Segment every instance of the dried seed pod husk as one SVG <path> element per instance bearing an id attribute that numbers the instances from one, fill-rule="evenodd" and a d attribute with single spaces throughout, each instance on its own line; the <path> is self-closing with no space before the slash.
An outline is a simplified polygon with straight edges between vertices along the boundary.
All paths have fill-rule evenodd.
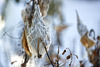
<path id="1" fill-rule="evenodd" d="M 76 9 L 77 19 L 77 28 L 80 35 L 82 36 L 88 31 L 87 28 L 82 22 L 79 17 L 77 10 Z"/>
<path id="2" fill-rule="evenodd" d="M 31 58 L 32 55 L 29 49 L 27 41 L 25 34 L 25 29 L 22 35 L 22 46 L 24 49 L 27 55 L 28 54 Z"/>
<path id="3" fill-rule="evenodd" d="M 40 10 L 41 13 L 43 18 L 46 16 L 48 11 L 50 2 L 52 0 L 38 0 L 39 4 Z"/>
<path id="4" fill-rule="evenodd" d="M 29 17 L 31 12 L 30 12 L 32 9 L 32 5 L 28 5 L 28 8 L 27 5 L 23 11 L 22 9 L 22 17 L 24 22 L 25 28 L 25 37 L 27 41 L 27 45 L 29 49 L 29 52 L 32 53 L 32 56 L 37 56 L 37 58 L 40 54 L 42 56 L 41 59 L 43 57 L 46 52 L 44 47 L 43 42 L 46 44 L 45 45 L 46 49 L 49 50 L 49 47 L 51 43 L 51 38 L 50 40 L 51 36 L 50 38 L 49 27 L 48 29 L 43 20 L 43 16 L 42 18 L 40 10 L 39 5 L 35 4 L 35 10 L 33 14 L 32 13 L 33 18 L 32 16 L 32 22 L 30 26 Z M 41 38 L 43 41 L 42 43 L 40 40 L 39 43 L 39 49 L 37 49 L 38 47 L 38 40 Z M 24 47 L 25 51 L 28 51 L 25 49 Z M 38 56 L 38 52 L 39 50 L 39 54 Z"/>

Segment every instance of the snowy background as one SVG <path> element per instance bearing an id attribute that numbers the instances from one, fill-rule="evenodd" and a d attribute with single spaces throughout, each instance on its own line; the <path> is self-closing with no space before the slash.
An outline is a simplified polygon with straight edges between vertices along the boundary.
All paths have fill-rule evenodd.
<path id="1" fill-rule="evenodd" d="M 81 21 L 82 19 L 83 24 L 87 26 L 88 30 L 93 29 L 95 30 L 96 36 L 100 35 L 100 30 L 99 32 L 100 26 L 99 28 L 100 24 L 100 1 L 87 0 L 83 1 L 85 0 L 61 0 L 62 2 L 61 8 L 60 9 L 62 13 L 64 19 L 64 23 L 66 23 L 66 25 L 69 25 L 68 28 L 64 29 L 61 33 L 61 37 L 60 35 L 62 46 L 60 48 L 61 53 L 65 48 L 69 48 L 74 54 L 78 55 L 78 60 L 75 59 L 73 66 L 74 67 L 79 67 L 79 60 L 86 60 L 88 63 L 85 64 L 85 67 L 90 67 L 91 65 L 88 60 L 87 56 L 86 49 L 81 43 L 80 40 L 81 36 L 79 34 L 77 30 L 77 19 L 75 10 L 77 10 L 79 14 Z M 27 1 L 22 0 L 18 3 L 17 3 L 13 0 L 9 0 L 9 1 L 5 9 L 5 18 L 6 19 L 2 20 L 1 19 L 2 12 L 4 8 L 3 4 L 5 3 L 5 0 L 0 0 L 0 52 L 0 67 L 12 67 L 10 66 L 16 67 L 20 67 L 20 65 L 23 61 L 23 56 L 22 52 L 24 51 L 22 48 L 21 44 L 20 39 L 15 39 L 11 38 L 7 35 L 3 36 L 4 30 L 9 32 L 7 32 L 7 33 L 12 36 L 18 38 L 21 36 L 21 32 L 20 32 L 23 26 L 21 14 L 21 11 L 24 7 L 26 2 L 29 2 L 26 0 Z M 52 27 L 53 21 L 56 25 L 58 21 L 55 15 L 51 21 L 50 26 L 49 24 L 51 31 L 51 36 L 53 40 L 52 39 L 53 44 L 55 40 L 56 40 L 54 35 L 56 35 L 54 31 L 52 31 Z M 15 61 L 15 63 L 13 64 L 9 63 L 12 62 Z M 54 50 L 57 51 L 57 49 Z M 8 31 L 9 30 L 11 31 Z"/>

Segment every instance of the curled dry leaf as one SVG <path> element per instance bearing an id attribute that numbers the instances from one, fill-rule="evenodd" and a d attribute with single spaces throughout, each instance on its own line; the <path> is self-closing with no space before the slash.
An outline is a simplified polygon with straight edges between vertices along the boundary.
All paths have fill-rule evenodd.
<path id="1" fill-rule="evenodd" d="M 88 33 L 87 31 L 85 35 L 81 37 L 81 43 L 87 48 L 89 48 L 95 45 L 95 42 L 92 40 L 88 38 L 87 33 Z"/>

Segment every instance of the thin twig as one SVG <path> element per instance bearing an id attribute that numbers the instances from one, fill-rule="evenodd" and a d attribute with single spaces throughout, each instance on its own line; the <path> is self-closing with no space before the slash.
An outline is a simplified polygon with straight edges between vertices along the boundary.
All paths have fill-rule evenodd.
<path id="1" fill-rule="evenodd" d="M 37 48 L 38 58 L 41 58 L 42 55 L 39 54 L 39 38 L 38 40 L 38 44 Z"/>
<path id="2" fill-rule="evenodd" d="M 30 0 L 33 1 L 32 4 L 32 10 L 28 19 L 29 21 L 29 27 L 31 27 L 33 15 L 35 10 L 35 2 L 34 4 L 35 0 Z"/>
<path id="3" fill-rule="evenodd" d="M 20 38 L 14 37 L 12 36 L 7 33 L 8 32 L 17 27 L 17 26 L 20 22 L 19 21 L 17 25 L 16 23 L 16 26 L 14 26 L 10 29 L 6 31 L 5 30 L 4 28 L 4 32 L 2 36 L 2 38 L 5 34 L 14 39 L 22 39 L 19 37 Z"/>
<path id="4" fill-rule="evenodd" d="M 67 48 L 66 47 L 66 51 L 68 49 L 70 52 L 71 55 L 71 52 L 69 48 Z"/>
<path id="5" fill-rule="evenodd" d="M 59 67 L 59 46 L 58 48 L 57 59 L 57 67 Z"/>
<path id="6" fill-rule="evenodd" d="M 61 64 L 65 63 L 63 62 L 67 63 L 69 61 L 73 61 L 71 60 L 66 60 L 66 59 L 59 63 L 60 66 L 63 66 Z"/>
<path id="7" fill-rule="evenodd" d="M 38 40 L 38 43 L 37 50 L 39 56 L 39 38 Z"/>
<path id="8" fill-rule="evenodd" d="M 47 50 L 45 44 L 41 38 L 40 39 L 44 47 L 49 60 L 52 66 L 55 67 L 51 60 Z"/>
<path id="9" fill-rule="evenodd" d="M 13 64 L 18 61 L 14 61 L 10 63 Z"/>
<path id="10" fill-rule="evenodd" d="M 93 32 L 93 38 L 95 41 L 95 32 L 92 28 L 89 33 L 89 35 L 90 37 Z"/>
<path id="11" fill-rule="evenodd" d="M 17 39 L 22 39 L 19 37 L 20 38 L 14 37 L 8 34 L 5 30 L 4 28 L 4 32 L 6 32 L 2 35 L 6 35 L 5 34 L 9 36 L 10 38 Z"/>
<path id="12" fill-rule="evenodd" d="M 60 64 L 60 67 L 64 66 L 68 62 L 66 60 Z M 68 60 L 68 61 L 72 61 L 72 60 Z M 63 63 L 63 64 L 62 63 Z M 62 65 L 61 64 L 62 64 Z"/>

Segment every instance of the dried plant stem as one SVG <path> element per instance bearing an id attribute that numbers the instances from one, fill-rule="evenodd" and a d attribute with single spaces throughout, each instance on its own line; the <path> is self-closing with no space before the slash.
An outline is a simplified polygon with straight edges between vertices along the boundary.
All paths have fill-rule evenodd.
<path id="1" fill-rule="evenodd" d="M 59 46 L 58 48 L 57 59 L 57 67 L 59 67 Z"/>
<path id="2" fill-rule="evenodd" d="M 39 56 L 39 38 L 38 40 L 38 43 L 37 50 Z"/>
<path id="3" fill-rule="evenodd" d="M 39 38 L 38 40 L 38 44 L 37 48 L 38 58 L 41 58 L 42 55 L 39 54 Z"/>
<path id="4" fill-rule="evenodd" d="M 72 54 L 70 50 L 68 47 L 67 49 L 66 47 L 66 51 L 68 49 L 70 52 L 70 54 Z"/>
<path id="5" fill-rule="evenodd" d="M 21 39 L 21 37 L 17 38 L 19 37 L 14 37 L 8 34 L 7 32 L 8 32 L 17 27 L 18 24 L 20 24 L 20 22 L 17 22 L 19 23 L 15 25 L 17 26 L 14 26 L 10 29 L 6 31 L 5 30 L 4 28 L 4 32 L 2 36 L 2 37 L 6 34 L 7 35 L 11 38 L 16 39 Z"/>
<path id="6" fill-rule="evenodd" d="M 51 60 L 47 50 L 45 44 L 41 38 L 38 39 L 42 42 L 42 43 L 44 47 L 49 60 L 52 66 L 55 67 Z"/>
<path id="7" fill-rule="evenodd" d="M 73 61 L 71 60 L 65 60 L 67 59 L 63 60 L 60 64 L 59 62 L 60 67 L 65 65 L 68 61 Z M 64 63 L 64 64 L 63 65 L 63 63 Z M 62 65 L 61 66 L 61 64 L 62 64 Z"/>
<path id="8" fill-rule="evenodd" d="M 19 37 L 20 38 L 14 37 L 10 35 L 4 30 L 5 33 L 2 35 L 6 35 L 4 34 L 8 35 L 10 38 L 17 39 L 22 39 Z"/>
<path id="9" fill-rule="evenodd" d="M 93 32 L 93 38 L 95 41 L 95 32 L 92 28 L 89 33 L 89 35 L 90 37 Z"/>
<path id="10" fill-rule="evenodd" d="M 32 1 L 32 10 L 28 19 L 29 21 L 29 27 L 31 27 L 33 16 L 35 9 L 35 2 L 34 4 L 35 0 L 31 0 L 29 3 Z"/>

